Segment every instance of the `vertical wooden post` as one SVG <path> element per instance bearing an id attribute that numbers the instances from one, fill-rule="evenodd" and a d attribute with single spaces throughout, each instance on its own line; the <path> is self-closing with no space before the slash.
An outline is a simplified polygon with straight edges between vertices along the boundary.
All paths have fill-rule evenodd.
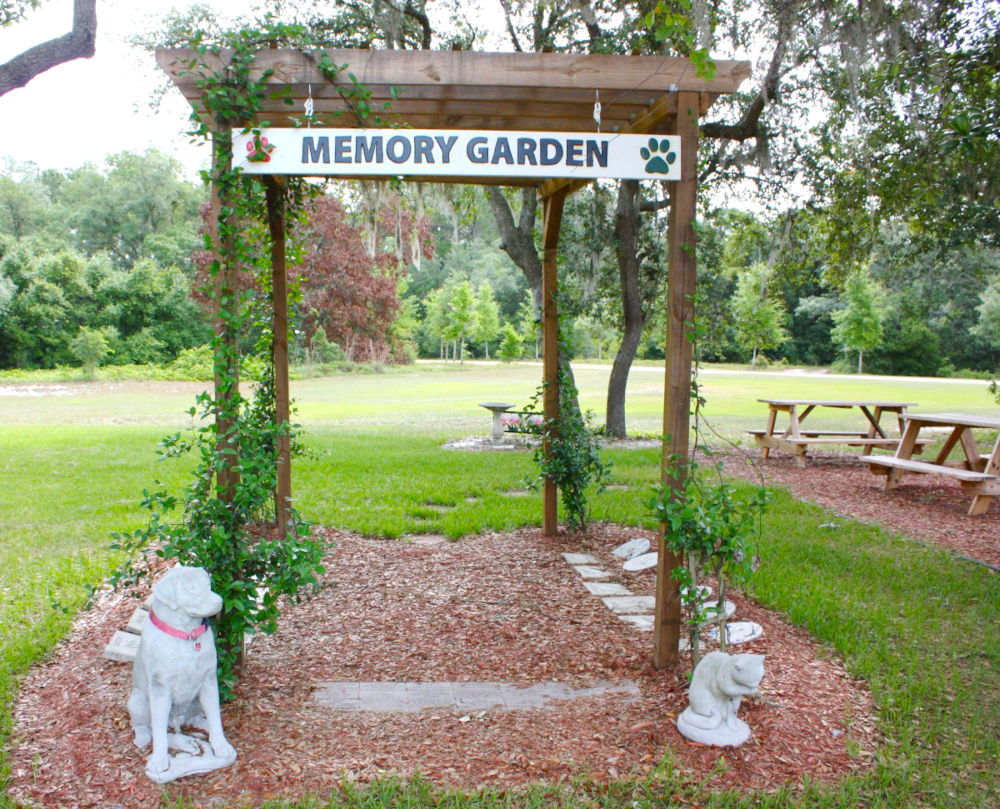
<path id="1" fill-rule="evenodd" d="M 234 418 L 234 406 L 239 388 L 239 359 L 236 333 L 232 321 L 237 313 L 238 297 L 236 290 L 236 258 L 234 254 L 233 232 L 235 227 L 235 214 L 229 213 L 221 229 L 219 218 L 223 206 L 232 211 L 233 200 L 224 199 L 217 179 L 213 179 L 212 190 L 210 231 L 219 266 L 213 280 L 215 303 L 213 326 L 215 337 L 215 381 L 216 449 L 220 456 L 215 470 L 218 496 L 220 500 L 230 503 L 234 500 L 239 474 L 237 423 Z M 231 169 L 232 148 L 228 133 L 229 127 L 223 122 L 216 122 L 216 133 L 213 137 L 213 174 L 215 178 L 224 177 Z"/>
<path id="2" fill-rule="evenodd" d="M 692 354 L 692 332 L 696 274 L 694 221 L 696 210 L 699 97 L 697 93 L 679 92 L 678 96 L 676 130 L 681 140 L 681 179 L 672 184 L 670 197 L 668 301 L 663 432 L 666 437 L 661 464 L 661 477 L 666 497 L 682 497 L 686 474 L 684 463 L 689 449 L 689 419 Z M 682 556 L 667 549 L 664 523 L 659 530 L 654 626 L 654 668 L 676 666 L 678 662 L 681 619 L 679 583 L 671 577 L 672 570 L 683 562 Z M 680 458 L 681 462 L 671 468 L 671 458 Z"/>
<path id="3" fill-rule="evenodd" d="M 264 178 L 268 221 L 271 240 L 272 280 L 272 343 L 275 392 L 275 424 L 287 426 L 290 422 L 290 397 L 289 386 L 287 286 L 286 271 L 284 190 L 279 178 L 268 174 Z M 276 465 L 277 487 L 275 500 L 276 520 L 280 534 L 284 536 L 288 530 L 290 518 L 291 488 L 291 470 L 290 466 L 291 444 L 288 432 L 284 430 L 278 438 Z"/>
<path id="4" fill-rule="evenodd" d="M 559 414 L 558 349 L 558 316 L 556 299 L 557 287 L 557 248 L 566 193 L 564 189 L 543 199 L 543 215 L 542 238 L 543 245 L 542 286 L 543 308 L 543 352 L 544 414 L 546 421 L 557 418 Z M 558 494 L 556 485 L 550 478 L 545 479 L 543 493 L 543 536 L 554 536 L 558 530 Z M 549 452 L 547 445 L 543 451 Z"/>

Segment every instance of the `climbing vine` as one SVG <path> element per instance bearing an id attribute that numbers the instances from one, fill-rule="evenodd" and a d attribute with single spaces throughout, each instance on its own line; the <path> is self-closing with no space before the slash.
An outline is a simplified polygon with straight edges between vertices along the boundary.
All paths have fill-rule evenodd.
<path id="1" fill-rule="evenodd" d="M 270 315 L 270 256 L 267 247 L 264 189 L 260 180 L 233 168 L 231 130 L 255 134 L 255 153 L 266 156 L 266 145 L 251 124 L 266 126 L 259 119 L 272 70 L 254 71 L 257 50 L 273 45 L 297 48 L 311 57 L 324 77 L 333 82 L 340 70 L 320 49 L 325 45 L 303 27 L 278 23 L 268 16 L 260 29 L 243 28 L 208 40 L 201 30 L 179 29 L 170 44 L 192 50 L 184 70 L 198 82 L 202 107 L 193 114 L 191 134 L 212 143 L 212 167 L 202 175 L 215 191 L 211 232 L 205 238 L 211 257 L 209 282 L 202 291 L 212 305 L 215 322 L 213 342 L 215 393 L 200 395 L 190 412 L 200 426 L 190 435 L 175 434 L 162 440 L 163 458 L 194 457 L 197 465 L 180 500 L 159 483 L 144 493 L 142 504 L 151 514 L 144 528 L 114 535 L 114 547 L 128 551 L 134 562 L 117 577 L 121 581 L 133 581 L 144 572 L 142 561 L 147 553 L 206 568 L 224 607 L 214 622 L 219 658 L 220 691 L 228 697 L 237 679 L 246 634 L 275 631 L 280 597 L 295 599 L 318 584 L 324 547 L 294 508 L 286 525 L 267 528 L 273 520 L 279 442 L 287 436 L 295 443 L 296 432 L 290 423 L 277 423 Z M 306 203 L 317 190 L 299 177 L 282 184 L 280 206 L 291 229 L 305 217 Z M 373 114 L 366 89 L 352 78 L 350 85 L 337 84 L 348 110 L 364 122 Z M 250 340 L 262 371 L 248 399 L 240 391 L 241 345 Z M 240 274 L 255 279 L 245 290 L 236 282 Z"/>
<path id="2" fill-rule="evenodd" d="M 672 578 L 678 581 L 687 615 L 687 626 L 693 666 L 699 663 L 701 632 L 716 624 L 721 650 L 727 651 L 726 597 L 729 584 L 744 582 L 760 565 L 758 550 L 764 515 L 769 501 L 767 490 L 761 484 L 748 491 L 729 482 L 723 477 L 720 465 L 705 468 L 694 460 L 697 450 L 709 456 L 712 451 L 701 442 L 706 421 L 702 413 L 705 402 L 698 379 L 697 363 L 692 374 L 690 399 L 694 433 L 690 457 L 675 455 L 666 458 L 665 477 L 670 480 L 683 480 L 679 488 L 659 484 L 646 506 L 662 526 L 667 547 L 681 557 L 682 563 L 671 572 Z M 713 605 L 705 595 L 703 580 L 709 571 L 715 575 L 719 591 Z M 691 339 L 695 341 L 703 334 L 703 328 L 696 320 Z M 670 436 L 663 436 L 665 451 Z"/>

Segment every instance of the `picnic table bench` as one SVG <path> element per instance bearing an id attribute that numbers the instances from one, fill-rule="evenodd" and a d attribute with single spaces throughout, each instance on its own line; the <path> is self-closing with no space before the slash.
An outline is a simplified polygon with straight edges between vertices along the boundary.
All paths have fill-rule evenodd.
<path id="1" fill-rule="evenodd" d="M 902 416 L 906 425 L 894 456 L 863 455 L 862 460 L 868 462 L 870 471 L 887 476 L 882 489 L 889 490 L 897 486 L 907 473 L 933 474 L 957 479 L 964 490 L 974 496 L 968 512 L 972 515 L 987 513 L 993 497 L 1000 496 L 1000 419 L 953 413 L 937 414 L 909 414 Z M 911 457 L 917 445 L 921 428 L 944 428 L 950 432 L 934 460 L 915 460 Z M 980 453 L 973 429 L 995 430 L 999 433 L 990 453 Z M 949 460 L 950 455 L 957 445 L 961 447 L 964 458 Z"/>
<path id="2" fill-rule="evenodd" d="M 896 414 L 900 433 L 903 427 L 902 416 L 914 402 L 879 400 L 849 400 L 757 399 L 769 407 L 766 428 L 747 431 L 763 449 L 764 459 L 768 458 L 772 449 L 785 451 L 795 455 L 797 466 L 804 467 L 809 445 L 842 445 L 863 447 L 866 454 L 876 447 L 896 450 L 901 438 L 888 436 L 881 424 L 882 415 L 887 412 Z M 859 408 L 867 420 L 867 428 L 854 431 L 803 428 L 802 423 L 816 407 L 847 409 Z M 776 427 L 779 412 L 788 416 L 788 427 L 782 431 Z M 930 440 L 921 440 L 915 444 L 914 451 L 919 453 Z"/>

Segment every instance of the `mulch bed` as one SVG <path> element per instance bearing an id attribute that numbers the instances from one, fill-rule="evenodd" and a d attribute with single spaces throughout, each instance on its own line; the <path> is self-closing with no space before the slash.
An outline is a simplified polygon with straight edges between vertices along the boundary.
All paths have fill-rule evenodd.
<path id="1" fill-rule="evenodd" d="M 973 497 L 963 492 L 957 481 L 933 475 L 906 475 L 899 486 L 889 491 L 883 491 L 884 477 L 872 474 L 857 454 L 832 452 L 811 452 L 804 468 L 797 467 L 791 455 L 774 451 L 768 460 L 763 460 L 760 452 L 752 450 L 744 453 L 732 452 L 719 456 L 727 473 L 756 481 L 762 478 L 769 485 L 786 486 L 795 498 L 815 503 L 837 513 L 865 522 L 884 526 L 912 538 L 941 546 L 963 556 L 1000 569 L 1000 498 L 996 498 L 986 514 L 971 516 L 966 513 Z"/>
<path id="2" fill-rule="evenodd" d="M 673 721 L 686 705 L 686 673 L 653 670 L 650 661 L 652 636 L 617 619 L 560 556 L 565 551 L 593 553 L 633 593 L 652 595 L 654 573 L 624 573 L 610 551 L 643 531 L 598 524 L 584 533 L 545 538 L 537 529 L 470 537 L 456 543 L 419 538 L 415 541 L 381 541 L 325 530 L 332 542 L 323 589 L 313 600 L 285 609 L 278 634 L 253 640 L 236 701 L 224 706 L 224 728 L 241 757 L 230 769 L 177 781 L 166 789 L 200 807 L 242 801 L 252 806 L 273 797 L 329 792 L 345 778 L 363 783 L 389 773 L 407 775 L 418 772 L 437 783 L 462 787 L 514 787 L 535 781 L 560 781 L 580 772 L 605 780 L 649 772 L 671 750 L 682 770 L 714 787 L 769 789 L 810 779 L 829 782 L 870 766 L 878 740 L 870 694 L 831 653 L 803 632 L 734 593 L 738 618 L 762 624 L 764 636 L 737 649 L 768 655 L 759 695 L 744 700 L 740 713 L 753 730 L 750 740 L 740 748 L 715 749 L 691 743 L 678 734 Z M 154 807 L 162 792 L 143 775 L 145 753 L 132 746 L 126 706 L 132 667 L 100 658 L 113 629 L 124 627 L 137 601 L 109 594 L 75 623 L 73 631 L 48 660 L 27 675 L 14 711 L 17 723 L 10 753 L 12 796 L 47 807 Z M 642 697 L 617 693 L 553 703 L 535 710 L 462 713 L 441 709 L 401 715 L 335 711 L 310 698 L 319 682 L 345 681 L 497 681 L 526 685 L 558 680 L 578 688 L 602 681 L 635 681 Z M 710 775 L 723 757 L 728 771 Z"/>

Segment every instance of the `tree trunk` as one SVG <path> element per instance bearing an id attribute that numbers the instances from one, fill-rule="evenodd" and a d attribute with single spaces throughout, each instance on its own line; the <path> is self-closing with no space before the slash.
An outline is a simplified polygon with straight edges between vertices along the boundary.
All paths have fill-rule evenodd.
<path id="1" fill-rule="evenodd" d="M 857 369 L 857 372 L 859 375 L 862 374 L 863 362 L 863 350 L 859 349 Z"/>
<path id="2" fill-rule="evenodd" d="M 758 351 L 756 347 L 754 347 L 752 353 L 752 358 L 751 369 L 756 371 L 757 359 L 757 351 Z"/>
<path id="3" fill-rule="evenodd" d="M 521 188 L 522 203 L 518 221 L 515 225 L 512 211 L 506 198 L 498 188 L 488 187 L 486 194 L 501 237 L 501 248 L 523 272 L 531 290 L 536 323 L 540 325 L 542 318 L 542 264 L 534 239 L 534 228 L 538 203 L 536 191 L 533 187 Z M 569 361 L 560 344 L 559 365 L 569 376 L 571 381 L 575 382 Z M 535 342 L 535 360 L 539 356 L 538 339 L 536 335 Z M 574 400 L 573 407 L 579 412 L 578 400 Z"/>
<path id="4" fill-rule="evenodd" d="M 623 339 L 614 360 L 608 386 L 605 425 L 606 434 L 618 438 L 626 438 L 625 404 L 628 376 L 637 351 L 645 318 L 643 310 L 639 285 L 640 262 L 637 254 L 638 246 L 639 209 L 638 205 L 639 183 L 635 179 L 620 182 L 615 222 L 616 250 L 618 262 L 623 310 Z"/>

